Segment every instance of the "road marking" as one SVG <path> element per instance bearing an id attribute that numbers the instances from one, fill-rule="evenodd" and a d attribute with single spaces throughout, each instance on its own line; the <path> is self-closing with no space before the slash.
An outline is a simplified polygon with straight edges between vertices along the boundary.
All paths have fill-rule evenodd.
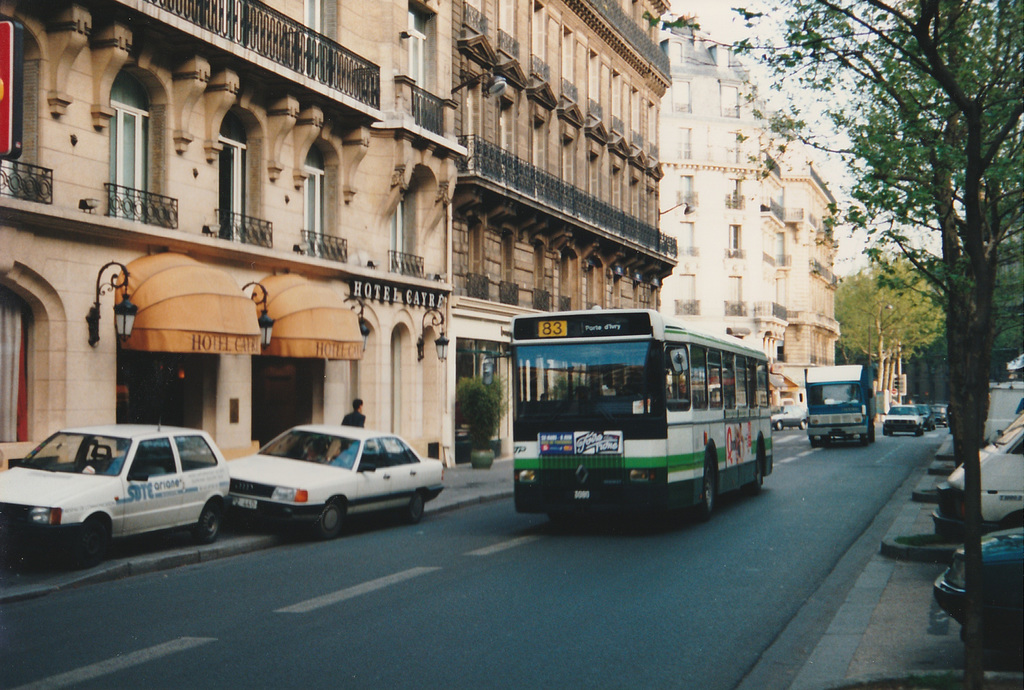
<path id="1" fill-rule="evenodd" d="M 807 456 L 815 452 L 811 449 L 807 449 L 799 453 L 790 457 L 780 460 L 775 461 L 773 464 L 777 465 L 781 465 L 789 463 Z"/>
<path id="2" fill-rule="evenodd" d="M 437 567 L 417 567 L 408 570 L 367 582 L 276 610 L 275 613 L 305 613 L 350 599 L 441 569 Z"/>
<path id="3" fill-rule="evenodd" d="M 166 656 L 216 641 L 216 638 L 181 637 L 175 640 L 97 663 L 21 686 L 15 690 L 36 690 L 60 688 L 71 686 L 130 668 Z"/>
<path id="4" fill-rule="evenodd" d="M 536 535 L 528 535 L 492 545 L 468 552 L 466 555 L 479 556 L 486 556 L 538 540 L 542 537 Z"/>

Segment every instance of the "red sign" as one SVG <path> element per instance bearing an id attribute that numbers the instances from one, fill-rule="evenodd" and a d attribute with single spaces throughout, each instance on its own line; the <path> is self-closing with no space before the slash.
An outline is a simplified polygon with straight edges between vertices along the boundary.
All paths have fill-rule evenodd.
<path id="1" fill-rule="evenodd" d="M 22 149 L 22 25 L 16 21 L 7 19 L 0 22 L 0 158 L 13 159 L 20 157 Z"/>

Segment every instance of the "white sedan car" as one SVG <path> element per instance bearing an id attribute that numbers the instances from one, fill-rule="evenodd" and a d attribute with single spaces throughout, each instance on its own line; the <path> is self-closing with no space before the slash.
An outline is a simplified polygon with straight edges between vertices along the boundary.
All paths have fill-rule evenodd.
<path id="1" fill-rule="evenodd" d="M 0 474 L 0 537 L 10 537 L 15 544 L 27 547 L 48 546 L 67 549 L 75 564 L 86 568 L 101 562 L 111 538 L 181 527 L 191 528 L 196 542 L 209 544 L 217 538 L 229 487 L 227 463 L 210 437 L 201 430 L 141 425 L 110 425 L 62 430 L 52 435 L 24 458 L 11 461 L 11 469 Z"/>
<path id="2" fill-rule="evenodd" d="M 438 460 L 420 458 L 401 438 L 389 433 L 344 426 L 305 425 L 292 428 L 270 442 L 255 455 L 229 462 L 231 507 L 238 512 L 265 518 L 309 521 L 320 538 L 331 539 L 340 533 L 346 515 L 385 509 L 401 509 L 411 524 L 421 520 L 425 502 L 434 499 L 442 490 L 443 466 Z"/>

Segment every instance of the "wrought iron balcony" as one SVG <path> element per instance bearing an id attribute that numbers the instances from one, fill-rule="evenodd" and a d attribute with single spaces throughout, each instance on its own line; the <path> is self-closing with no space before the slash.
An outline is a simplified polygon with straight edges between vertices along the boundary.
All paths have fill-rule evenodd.
<path id="1" fill-rule="evenodd" d="M 273 247 L 272 222 L 221 209 L 217 209 L 216 213 L 219 225 L 218 236 L 222 239 L 269 248 Z"/>
<path id="2" fill-rule="evenodd" d="M 551 78 L 550 74 L 551 70 L 549 65 L 536 55 L 531 55 L 531 75 L 539 77 L 545 82 L 550 83 Z"/>
<path id="3" fill-rule="evenodd" d="M 559 296 L 559 311 L 568 311 L 572 309 L 572 301 L 570 296 Z"/>
<path id="4" fill-rule="evenodd" d="M 792 266 L 792 255 L 776 255 L 774 260 L 777 267 L 787 267 L 787 268 Z"/>
<path id="5" fill-rule="evenodd" d="M 739 106 L 722 106 L 722 116 L 728 118 L 733 118 L 738 119 L 740 116 L 740 110 Z"/>
<path id="6" fill-rule="evenodd" d="M 519 306 L 519 284 L 508 281 L 501 281 L 499 284 L 499 301 L 504 304 Z"/>
<path id="7" fill-rule="evenodd" d="M 579 101 L 578 89 L 576 85 L 566 78 L 562 78 L 561 85 L 561 92 L 563 96 L 573 103 L 578 103 Z"/>
<path id="8" fill-rule="evenodd" d="M 468 156 L 457 162 L 460 173 L 479 176 L 523 195 L 547 207 L 594 226 L 604 232 L 670 257 L 677 256 L 678 249 L 676 240 L 659 232 L 657 228 L 641 221 L 636 217 L 616 208 L 551 174 L 477 136 L 460 136 L 459 143 L 468 148 Z"/>
<path id="9" fill-rule="evenodd" d="M 443 100 L 415 85 L 410 85 L 412 97 L 412 113 L 415 123 L 419 126 L 438 135 L 444 136 Z"/>
<path id="10" fill-rule="evenodd" d="M 463 3 L 463 24 L 482 35 L 486 35 L 488 31 L 488 20 L 481 10 L 475 8 L 467 3 Z"/>
<path id="11" fill-rule="evenodd" d="M 741 195 L 732 193 L 725 196 L 725 207 L 728 209 L 737 210 L 741 210 L 745 209 L 745 198 Z"/>
<path id="12" fill-rule="evenodd" d="M 697 257 L 700 256 L 700 248 L 697 246 L 690 246 L 688 247 L 684 247 L 679 250 L 679 254 L 685 256 Z"/>
<path id="13" fill-rule="evenodd" d="M 353 53 L 337 43 L 257 0 L 144 0 L 198 26 L 304 76 L 315 80 L 373 108 L 380 108 L 380 71 L 378 66 Z"/>
<path id="14" fill-rule="evenodd" d="M 327 259 L 339 262 L 348 262 L 347 239 L 329 236 L 306 230 L 301 230 L 301 248 L 306 255 Z"/>
<path id="15" fill-rule="evenodd" d="M 725 316 L 738 317 L 744 317 L 748 316 L 748 307 L 746 303 L 741 301 L 725 301 Z"/>
<path id="16" fill-rule="evenodd" d="M 549 311 L 551 307 L 552 297 L 550 292 L 546 290 L 538 288 L 533 289 L 533 309 L 544 311 Z"/>
<path id="17" fill-rule="evenodd" d="M 587 110 L 589 115 L 590 115 L 599 121 L 603 121 L 603 108 L 600 103 L 597 102 L 592 99 L 588 99 Z"/>
<path id="18" fill-rule="evenodd" d="M 776 264 L 775 257 L 774 257 L 766 252 L 763 252 L 763 262 L 770 265 L 774 267 Z"/>
<path id="19" fill-rule="evenodd" d="M 745 251 L 741 249 L 737 248 L 729 248 L 725 250 L 725 254 L 726 258 L 731 259 L 745 259 Z"/>
<path id="20" fill-rule="evenodd" d="M 700 300 L 675 300 L 675 311 L 676 315 L 700 315 Z"/>
<path id="21" fill-rule="evenodd" d="M 785 209 L 781 204 L 773 199 L 770 201 L 769 206 L 770 213 L 778 220 L 783 223 L 785 223 Z"/>
<path id="22" fill-rule="evenodd" d="M 171 229 L 178 228 L 178 199 L 110 183 L 105 183 L 108 202 L 107 213 L 109 217 L 121 218 Z"/>
<path id="23" fill-rule="evenodd" d="M 395 251 L 389 251 L 389 271 L 393 273 L 397 273 L 408 276 L 424 278 L 424 258 L 419 256 Z"/>
<path id="24" fill-rule="evenodd" d="M 626 14 L 619 0 L 590 0 L 591 3 L 605 19 L 616 28 L 632 46 L 663 75 L 667 77 L 670 73 L 670 63 L 668 54 L 661 49 L 648 33 L 647 29 L 642 27 Z"/>
<path id="25" fill-rule="evenodd" d="M 613 116 L 611 119 L 611 131 L 620 135 L 624 135 L 625 131 L 624 123 L 621 118 Z"/>
<path id="26" fill-rule="evenodd" d="M 52 170 L 47 168 L 17 161 L 2 161 L 0 165 L 0 195 L 18 199 L 48 204 L 52 204 L 52 193 L 53 189 Z"/>
<path id="27" fill-rule="evenodd" d="M 503 30 L 499 29 L 498 32 L 498 50 L 517 60 L 519 59 L 519 42 L 512 36 Z"/>
<path id="28" fill-rule="evenodd" d="M 478 299 L 488 300 L 490 283 L 488 276 L 481 274 L 469 273 L 467 276 L 467 296 Z"/>
<path id="29" fill-rule="evenodd" d="M 773 317 L 782 320 L 787 320 L 787 311 L 786 307 L 775 302 L 763 302 L 755 304 L 754 315 L 760 317 Z"/>

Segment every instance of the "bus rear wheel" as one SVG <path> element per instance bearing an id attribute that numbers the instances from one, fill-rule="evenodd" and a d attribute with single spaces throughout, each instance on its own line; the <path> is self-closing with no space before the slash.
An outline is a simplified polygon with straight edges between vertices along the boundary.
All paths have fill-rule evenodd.
<path id="1" fill-rule="evenodd" d="M 714 509 L 715 505 L 717 490 L 717 478 L 715 470 L 715 465 L 710 458 L 705 458 L 704 469 L 702 482 L 701 501 L 698 507 L 698 514 L 701 520 L 705 521 L 709 520 Z"/>

